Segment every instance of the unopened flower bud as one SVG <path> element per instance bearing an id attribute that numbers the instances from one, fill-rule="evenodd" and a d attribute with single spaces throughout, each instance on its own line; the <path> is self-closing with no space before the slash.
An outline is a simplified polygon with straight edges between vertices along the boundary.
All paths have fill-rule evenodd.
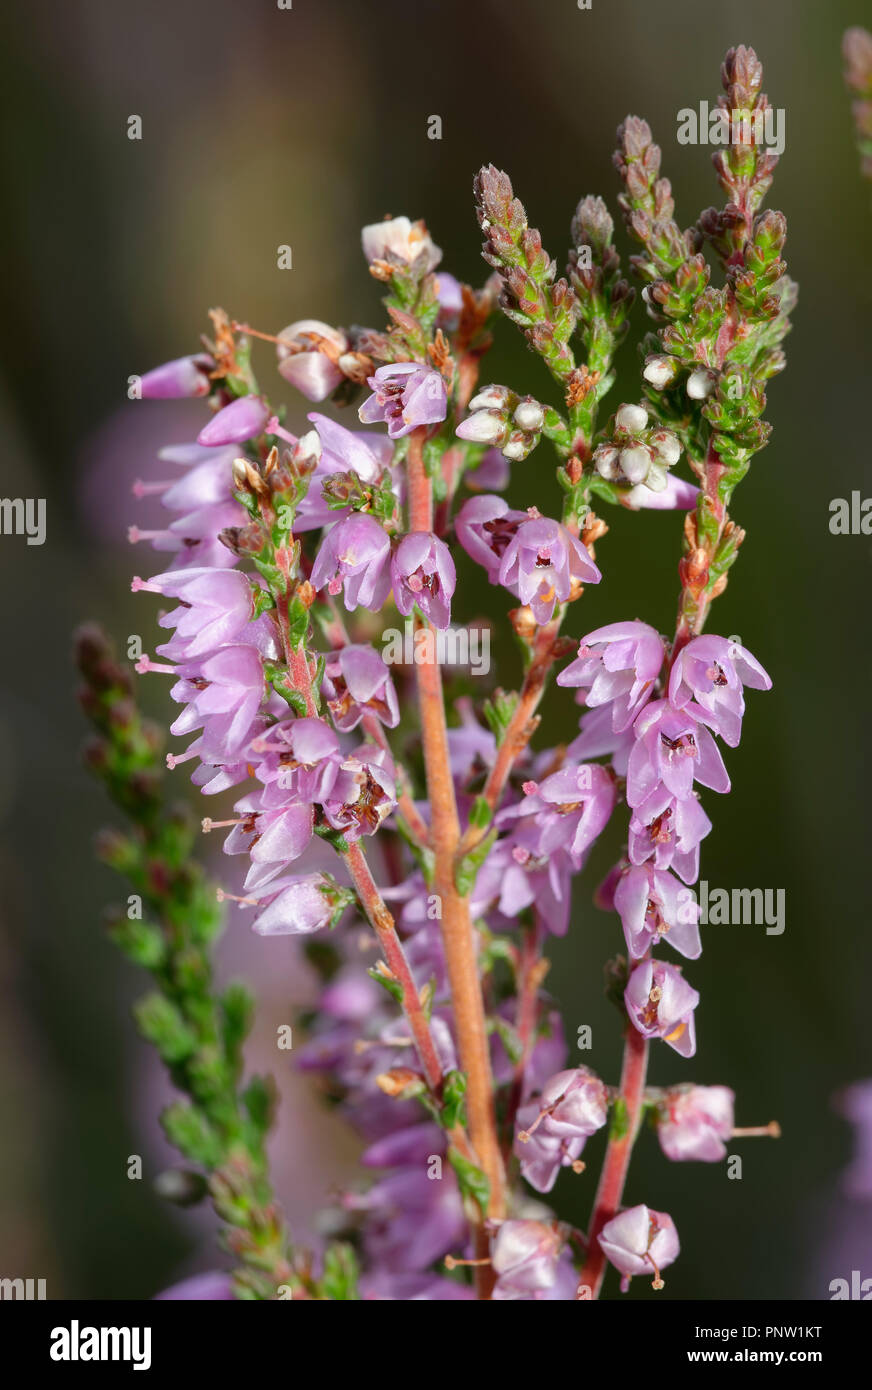
<path id="1" fill-rule="evenodd" d="M 667 467 L 675 464 L 679 461 L 681 454 L 681 446 L 676 436 L 666 429 L 653 431 L 649 438 L 649 443 L 654 449 L 659 458 Z"/>
<path id="2" fill-rule="evenodd" d="M 501 415 L 490 409 L 482 409 L 467 417 L 458 427 L 456 432 L 458 437 L 473 442 L 499 444 L 507 436 L 507 427 Z"/>
<path id="3" fill-rule="evenodd" d="M 544 411 L 538 402 L 531 400 L 524 400 L 519 404 L 514 413 L 514 421 L 524 432 L 540 432 L 544 423 Z"/>
<path id="4" fill-rule="evenodd" d="M 663 390 L 674 382 L 678 373 L 678 366 L 675 358 L 664 355 L 655 355 L 646 359 L 642 375 L 647 382 L 659 390 Z"/>
<path id="5" fill-rule="evenodd" d="M 530 451 L 530 445 L 529 441 L 525 439 L 523 435 L 513 434 L 505 445 L 502 450 L 503 456 L 510 461 L 520 461 L 524 459 Z"/>
<path id="6" fill-rule="evenodd" d="M 492 409 L 501 410 L 508 405 L 514 394 L 509 388 L 501 385 L 492 385 L 480 390 L 468 404 L 471 411 Z"/>
<path id="7" fill-rule="evenodd" d="M 686 386 L 688 397 L 694 400 L 702 400 L 708 397 L 715 389 L 716 377 L 714 373 L 704 368 L 697 368 L 689 375 Z"/>
<path id="8" fill-rule="evenodd" d="M 595 450 L 593 458 L 597 470 L 603 478 L 609 481 L 617 481 L 621 476 L 619 459 L 620 451 L 613 445 L 606 444 L 600 446 Z"/>
<path id="9" fill-rule="evenodd" d="M 616 427 L 635 434 L 646 427 L 648 418 L 647 412 L 642 406 L 631 404 L 623 404 L 616 413 Z"/>
<path id="10" fill-rule="evenodd" d="M 621 450 L 620 463 L 622 472 L 631 483 L 639 483 L 646 479 L 652 464 L 652 458 L 650 450 L 644 444 Z"/>

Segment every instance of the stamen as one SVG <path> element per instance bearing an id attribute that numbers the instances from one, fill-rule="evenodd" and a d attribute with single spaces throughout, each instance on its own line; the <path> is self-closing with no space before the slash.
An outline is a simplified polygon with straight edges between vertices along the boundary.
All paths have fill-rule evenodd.
<path id="1" fill-rule="evenodd" d="M 777 1121 L 771 1121 L 768 1125 L 754 1127 L 734 1128 L 731 1133 L 731 1137 L 763 1137 L 780 1138 L 782 1133 L 780 1125 Z"/>
<path id="2" fill-rule="evenodd" d="M 189 760 L 198 756 L 197 750 L 190 750 L 181 754 L 173 754 L 171 753 L 166 755 L 166 764 L 169 770 L 174 770 L 177 766 Z"/>
<path id="3" fill-rule="evenodd" d="M 219 903 L 228 900 L 234 901 L 241 905 L 257 906 L 260 900 L 256 898 L 240 896 L 227 892 L 219 887 L 216 891 L 216 898 Z"/>
<path id="4" fill-rule="evenodd" d="M 158 673 L 176 676 L 177 672 L 175 667 L 166 663 L 157 663 L 152 661 L 147 655 L 144 655 L 136 661 L 134 668 L 138 674 L 153 673 Z"/>
<path id="5" fill-rule="evenodd" d="M 131 491 L 135 497 L 140 498 L 150 495 L 159 494 L 173 486 L 173 480 L 157 482 L 145 482 L 140 479 L 136 479 L 132 486 Z"/>

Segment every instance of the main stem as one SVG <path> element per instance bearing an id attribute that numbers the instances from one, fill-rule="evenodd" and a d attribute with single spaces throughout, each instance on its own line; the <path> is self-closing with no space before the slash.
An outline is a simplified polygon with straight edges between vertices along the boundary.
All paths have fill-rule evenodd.
<path id="1" fill-rule="evenodd" d="M 478 946 L 467 899 L 458 892 L 454 879 L 461 834 L 450 764 L 441 671 L 437 660 L 415 665 L 428 795 L 431 811 L 431 843 L 434 859 L 433 888 L 441 903 L 441 931 L 451 992 L 460 1061 L 467 1080 L 466 1100 L 470 1139 L 489 1183 L 488 1216 L 501 1220 L 506 1211 L 506 1179 L 499 1145 L 494 1106 L 494 1093 L 485 1010 L 479 973 Z M 409 485 L 409 522 L 411 531 L 432 530 L 432 489 L 423 464 L 421 432 L 415 431 L 410 437 L 408 469 Z M 484 1265 L 479 1275 L 479 1296 L 490 1297 L 493 1273 Z M 487 1253 L 487 1238 L 480 1227 L 476 1234 L 477 1252 Z"/>
<path id="2" fill-rule="evenodd" d="M 610 1138 L 596 1194 L 593 1211 L 587 1234 L 587 1257 L 579 1278 L 579 1297 L 598 1299 L 608 1261 L 597 1239 L 603 1228 L 617 1213 L 621 1203 L 628 1170 L 641 1119 L 648 1060 L 648 1041 L 628 1022 L 626 1034 L 619 1094 L 625 1106 L 625 1124 L 619 1136 Z"/>

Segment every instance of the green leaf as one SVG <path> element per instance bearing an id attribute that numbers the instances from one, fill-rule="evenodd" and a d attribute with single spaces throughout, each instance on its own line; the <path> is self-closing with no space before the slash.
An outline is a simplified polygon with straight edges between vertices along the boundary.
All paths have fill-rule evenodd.
<path id="1" fill-rule="evenodd" d="M 321 1289 L 322 1296 L 333 1301 L 357 1301 L 360 1297 L 358 1289 L 359 1266 L 355 1251 L 350 1244 L 337 1242 L 329 1246 L 325 1252 Z"/>
<path id="2" fill-rule="evenodd" d="M 184 1102 L 178 1102 L 163 1110 L 161 1117 L 161 1123 L 169 1140 L 188 1158 L 210 1169 L 217 1168 L 223 1159 L 223 1146 L 219 1135 L 199 1109 Z"/>
<path id="3" fill-rule="evenodd" d="M 455 870 L 455 885 L 459 893 L 463 896 L 467 896 L 474 887 L 478 871 L 487 856 L 497 837 L 497 831 L 495 827 L 475 848 L 460 861 Z"/>
<path id="4" fill-rule="evenodd" d="M 629 1116 L 627 1106 L 623 1097 L 619 1096 L 614 1100 L 609 1136 L 610 1140 L 615 1141 L 622 1139 L 627 1134 L 629 1127 Z"/>
<path id="5" fill-rule="evenodd" d="M 175 1064 L 190 1058 L 198 1046 L 198 1039 L 186 1023 L 180 1011 L 171 1001 L 155 991 L 139 1001 L 134 1008 L 134 1015 L 142 1035 L 156 1046 L 163 1060 L 170 1064 Z"/>
<path id="6" fill-rule="evenodd" d="M 459 1188 L 464 1199 L 471 1199 L 477 1203 L 483 1216 L 487 1215 L 490 1191 L 490 1184 L 484 1172 L 453 1147 L 449 1146 L 448 1157 L 457 1177 Z"/>
<path id="7" fill-rule="evenodd" d="M 467 1080 L 465 1074 L 457 1069 L 453 1069 L 445 1076 L 443 1084 L 441 1122 L 445 1129 L 450 1129 L 457 1125 L 465 1125 L 465 1095 L 467 1087 Z"/>
<path id="8" fill-rule="evenodd" d="M 469 814 L 469 823 L 476 828 L 485 829 L 490 823 L 493 817 L 493 811 L 487 799 L 483 796 L 476 796 Z"/>

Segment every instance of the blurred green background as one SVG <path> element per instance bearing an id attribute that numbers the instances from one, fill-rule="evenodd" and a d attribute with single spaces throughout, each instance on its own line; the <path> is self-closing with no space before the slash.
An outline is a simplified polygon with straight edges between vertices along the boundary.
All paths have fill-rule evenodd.
<path id="1" fill-rule="evenodd" d="M 149 560 L 124 545 L 125 523 L 141 517 L 127 491 L 137 473 L 159 477 L 155 448 L 194 435 L 199 407 L 129 404 L 126 377 L 195 348 L 213 304 L 270 332 L 304 316 L 380 326 L 380 303 L 359 251 L 359 227 L 388 213 L 425 217 L 452 273 L 480 284 L 485 276 L 470 196 L 473 173 L 486 160 L 506 168 L 553 256 L 563 260 L 576 200 L 600 192 L 615 212 L 614 129 L 627 112 L 647 116 L 662 147 L 682 226 L 720 197 L 706 150 L 675 144 L 677 109 L 717 98 L 723 51 L 744 41 L 763 58 L 769 100 L 787 111 L 786 148 L 768 203 L 788 214 L 788 268 L 801 287 L 785 375 L 772 382 L 767 413 L 775 433 L 737 495 L 734 514 L 749 534 L 713 628 L 742 638 L 774 677 L 771 695 L 751 694 L 742 747 L 726 751 L 734 794 L 704 799 L 716 829 L 703 846 L 702 875 L 711 885 L 786 888 L 787 931 L 769 938 L 761 927 L 710 927 L 688 976 L 703 994 L 695 1061 L 655 1048 L 653 1082 L 691 1079 L 735 1087 L 739 1125 L 781 1120 L 783 1140 L 735 1142 L 745 1175 L 730 1182 L 722 1165 L 669 1165 L 650 1134 L 641 1136 L 627 1197 L 673 1213 L 684 1249 L 668 1280 L 672 1298 L 826 1298 L 828 1281 L 864 1257 L 872 1275 L 872 1202 L 848 1204 L 838 1191 L 852 1138 L 832 1099 L 844 1084 L 871 1075 L 867 817 L 869 540 L 829 534 L 829 501 L 868 486 L 872 190 L 861 182 L 839 52 L 843 28 L 872 20 L 861 0 L 734 0 L 721 8 L 684 0 L 595 0 L 587 12 L 572 0 L 296 1 L 284 12 L 271 0 L 82 0 L 65 6 L 7 5 L 0 83 L 2 377 L 0 381 L 0 496 L 46 497 L 49 535 L 43 548 L 0 537 L 4 651 L 0 716 L 0 1274 L 48 1276 L 50 1297 L 146 1298 L 181 1271 L 213 1263 L 198 1220 L 173 1214 L 126 1174 L 126 1155 L 146 1151 L 159 1095 L 127 1010 L 142 985 L 103 937 L 99 916 L 118 887 L 91 859 L 91 834 L 108 816 L 101 796 L 78 764 L 83 729 L 73 697 L 69 633 L 83 617 L 99 617 L 118 637 L 153 631 L 128 582 Z M 571 633 L 635 615 L 669 631 L 673 622 L 680 518 L 620 513 L 597 553 L 606 581 L 571 614 Z M 620 1029 L 601 997 L 602 963 L 617 947 L 615 920 L 587 905 L 618 838 L 616 832 L 588 870 L 569 939 L 554 946 L 552 977 L 571 1039 L 582 1022 L 594 1026 L 592 1066 L 616 1080 Z M 352 1145 L 297 1091 L 288 1206 L 304 1222 L 328 1175 L 347 1174 Z M 505 321 L 482 376 L 547 397 L 546 376 Z M 510 500 L 553 512 L 558 491 L 544 451 L 516 468 Z M 457 615 L 503 614 L 504 599 L 463 566 Z M 594 1143 L 586 1178 L 560 1178 L 560 1213 L 585 1223 L 597 1164 Z M 573 735 L 575 707 L 553 691 L 544 710 L 548 742 Z M 238 927 L 232 965 L 263 974 L 263 944 Z M 628 344 L 613 402 L 638 398 L 638 365 Z M 277 270 L 276 247 L 291 244 L 294 270 Z M 129 115 L 142 116 L 143 140 L 127 140 Z M 427 139 L 429 115 L 442 116 L 442 140 Z M 147 697 L 164 712 L 165 689 L 154 684 Z M 291 401 L 290 427 L 303 423 L 300 400 Z"/>

